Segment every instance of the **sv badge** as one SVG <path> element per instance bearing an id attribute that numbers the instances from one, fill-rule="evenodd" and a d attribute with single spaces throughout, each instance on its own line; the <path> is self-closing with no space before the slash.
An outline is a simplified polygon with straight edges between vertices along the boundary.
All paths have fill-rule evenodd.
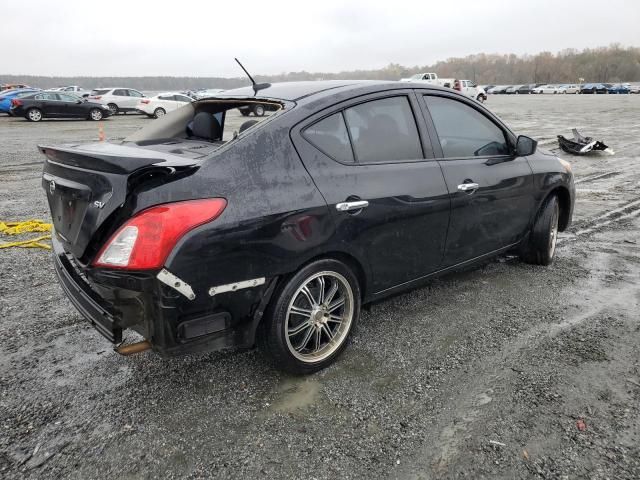
<path id="1" fill-rule="evenodd" d="M 104 207 L 105 203 L 105 202 L 98 201 L 94 201 L 94 206 L 97 208 L 102 209 Z"/>

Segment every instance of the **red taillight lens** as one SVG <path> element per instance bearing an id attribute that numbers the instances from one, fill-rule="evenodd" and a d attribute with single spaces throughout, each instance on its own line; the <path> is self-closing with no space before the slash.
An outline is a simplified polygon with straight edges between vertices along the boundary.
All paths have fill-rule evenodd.
<path id="1" fill-rule="evenodd" d="M 12 99 L 11 102 L 12 105 L 18 107 L 16 106 L 20 106 L 24 103 L 21 100 L 17 99 Z"/>
<path id="2" fill-rule="evenodd" d="M 89 96 L 90 99 L 100 100 L 103 97 L 101 96 Z"/>
<path id="3" fill-rule="evenodd" d="M 163 266 L 165 261 L 177 242 L 188 232 L 199 226 L 218 218 L 224 210 L 227 204 L 226 200 L 222 198 L 215 198 L 163 204 L 144 210 L 133 217 L 117 230 L 102 248 L 93 263 L 94 266 L 132 270 L 140 270 L 157 269 Z"/>
<path id="4" fill-rule="evenodd" d="M 151 101 L 147 100 L 144 99 L 140 101 L 140 103 L 145 104 L 149 104 L 150 102 Z"/>

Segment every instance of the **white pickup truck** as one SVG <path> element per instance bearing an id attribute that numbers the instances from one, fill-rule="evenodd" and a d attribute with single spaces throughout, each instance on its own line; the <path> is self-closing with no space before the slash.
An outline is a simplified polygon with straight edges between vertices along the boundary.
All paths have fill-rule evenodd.
<path id="1" fill-rule="evenodd" d="M 404 78 L 399 81 L 408 82 L 428 83 L 456 90 L 463 94 L 480 102 L 484 102 L 487 98 L 486 92 L 480 87 L 470 80 L 462 80 L 450 78 L 439 78 L 436 73 L 428 72 L 415 74 L 408 78 Z"/>
<path id="2" fill-rule="evenodd" d="M 71 93 L 77 96 L 82 97 L 87 97 L 89 96 L 91 92 L 90 90 L 86 90 L 79 86 L 75 85 L 71 86 L 69 86 L 59 87 L 54 90 L 62 91 L 67 93 Z"/>

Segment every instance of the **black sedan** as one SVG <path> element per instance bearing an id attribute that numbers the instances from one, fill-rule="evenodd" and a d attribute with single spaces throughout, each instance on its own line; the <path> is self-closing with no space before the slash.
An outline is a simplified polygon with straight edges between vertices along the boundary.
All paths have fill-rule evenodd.
<path id="1" fill-rule="evenodd" d="M 108 107 L 100 104 L 91 102 L 71 94 L 64 93 L 53 91 L 45 91 L 12 100 L 10 110 L 11 116 L 23 116 L 28 120 L 34 122 L 38 122 L 45 118 L 82 118 L 97 121 L 110 116 L 111 112 Z"/>
<path id="2" fill-rule="evenodd" d="M 331 364 L 344 349 L 359 317 L 362 305 L 420 285 L 432 278 L 509 251 L 519 252 L 525 262 L 548 266 L 555 256 L 557 233 L 570 225 L 574 202 L 574 184 L 570 164 L 538 148 L 535 139 L 517 135 L 480 103 L 449 89 L 417 83 L 350 81 L 326 81 L 259 85 L 230 91 L 179 108 L 120 142 L 38 147 L 46 157 L 42 181 L 54 222 L 54 265 L 60 284 L 79 311 L 111 342 L 120 343 L 124 329 L 134 329 L 146 340 L 116 348 L 126 355 L 147 349 L 168 355 L 259 345 L 276 366 L 290 372 L 309 373 Z M 244 123 L 236 132 L 230 111 L 259 101 L 276 109 L 274 114 Z"/>
<path id="3" fill-rule="evenodd" d="M 607 94 L 609 93 L 608 89 L 612 86 L 611 84 L 595 83 L 586 84 L 581 87 L 580 92 L 582 94 Z"/>

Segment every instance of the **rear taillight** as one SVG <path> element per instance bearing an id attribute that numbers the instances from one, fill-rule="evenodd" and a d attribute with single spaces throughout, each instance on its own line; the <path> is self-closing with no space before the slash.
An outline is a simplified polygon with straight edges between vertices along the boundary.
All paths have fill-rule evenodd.
<path id="1" fill-rule="evenodd" d="M 148 100 L 144 99 L 140 101 L 140 103 L 144 104 L 148 104 L 151 102 Z"/>
<path id="2" fill-rule="evenodd" d="M 23 105 L 23 102 L 21 100 L 17 99 L 12 99 L 11 101 L 11 105 L 16 107 L 19 106 Z"/>
<path id="3" fill-rule="evenodd" d="M 92 99 L 99 100 L 103 97 L 99 96 L 89 96 L 88 98 Z"/>
<path id="4" fill-rule="evenodd" d="M 197 227 L 218 218 L 224 210 L 227 204 L 226 200 L 222 198 L 213 198 L 164 204 L 149 208 L 137 214 L 116 231 L 101 249 L 93 263 L 94 266 L 132 270 L 140 270 L 157 269 L 163 266 L 169 254 L 179 240 L 187 233 Z"/>

